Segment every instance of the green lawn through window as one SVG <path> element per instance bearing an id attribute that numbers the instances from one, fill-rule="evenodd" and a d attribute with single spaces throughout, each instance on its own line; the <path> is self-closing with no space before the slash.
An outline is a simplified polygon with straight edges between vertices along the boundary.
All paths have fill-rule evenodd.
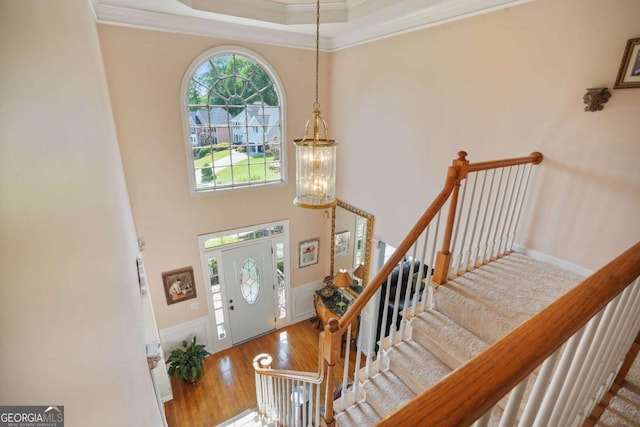
<path id="1" fill-rule="evenodd" d="M 264 157 L 251 157 L 233 164 L 233 181 L 237 183 L 241 182 L 258 181 L 264 181 L 266 171 L 266 180 L 279 180 L 281 176 L 279 161 L 274 161 L 274 156 L 268 156 Z M 231 183 L 232 172 L 230 168 L 225 168 L 217 173 L 217 185 L 223 185 Z"/>
<path id="2" fill-rule="evenodd" d="M 196 169 L 204 167 L 207 163 L 212 166 L 212 155 L 207 155 L 203 157 L 194 161 L 194 166 Z M 231 155 L 231 150 L 227 149 L 220 151 L 215 151 L 211 154 L 213 154 L 213 162 L 222 159 Z"/>

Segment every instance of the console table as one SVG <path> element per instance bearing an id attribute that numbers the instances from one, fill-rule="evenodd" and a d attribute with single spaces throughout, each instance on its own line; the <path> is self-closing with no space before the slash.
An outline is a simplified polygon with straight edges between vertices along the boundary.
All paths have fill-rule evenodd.
<path id="1" fill-rule="evenodd" d="M 324 329 L 330 318 L 340 319 L 346 312 L 353 300 L 353 299 L 347 296 L 344 296 L 345 305 L 341 307 L 337 304 L 341 301 L 341 295 L 340 291 L 337 291 L 330 297 L 321 296 L 320 290 L 316 290 L 313 296 L 314 307 L 318 321 L 318 329 Z M 351 340 L 354 347 L 357 339 L 360 319 L 358 315 L 351 324 Z M 342 341 L 341 354 L 344 355 L 344 345 L 346 341 L 346 333 L 342 337 Z"/>

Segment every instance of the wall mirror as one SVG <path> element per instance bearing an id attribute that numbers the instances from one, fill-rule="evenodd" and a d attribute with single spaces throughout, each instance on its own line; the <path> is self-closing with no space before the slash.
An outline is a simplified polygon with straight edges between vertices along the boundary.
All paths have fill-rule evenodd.
<path id="1" fill-rule="evenodd" d="M 332 221 L 331 234 L 333 238 L 333 244 L 331 248 L 331 273 L 333 277 L 342 269 L 346 270 L 355 280 L 362 276 L 359 284 L 366 287 L 369 277 L 371 252 L 374 218 L 373 216 L 338 199 L 336 206 L 332 208 Z"/>

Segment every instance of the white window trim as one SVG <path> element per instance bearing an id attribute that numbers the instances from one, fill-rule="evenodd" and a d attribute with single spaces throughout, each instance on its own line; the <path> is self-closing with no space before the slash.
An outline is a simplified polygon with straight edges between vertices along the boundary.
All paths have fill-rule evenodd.
<path id="1" fill-rule="evenodd" d="M 229 191 L 236 191 L 257 190 L 277 186 L 286 185 L 288 180 L 287 173 L 287 152 L 286 148 L 288 139 L 286 135 L 287 126 L 286 99 L 283 85 L 273 66 L 265 59 L 254 51 L 238 46 L 227 45 L 211 48 L 202 53 L 191 62 L 183 77 L 180 92 L 180 98 L 181 120 L 183 124 L 183 136 L 187 166 L 188 179 L 191 195 L 196 196 L 210 195 L 218 193 L 225 193 Z M 281 181 L 254 185 L 250 186 L 197 190 L 194 167 L 187 106 L 189 84 L 196 69 L 206 60 L 211 57 L 225 54 L 238 54 L 248 57 L 264 68 L 272 79 L 280 102 L 281 150 Z"/>

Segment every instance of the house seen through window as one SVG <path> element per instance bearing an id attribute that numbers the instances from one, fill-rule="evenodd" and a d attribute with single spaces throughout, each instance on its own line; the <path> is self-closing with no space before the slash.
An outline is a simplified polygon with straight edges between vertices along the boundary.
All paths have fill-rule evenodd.
<path id="1" fill-rule="evenodd" d="M 241 50 L 213 49 L 196 60 L 187 72 L 183 86 L 185 105 L 185 122 L 188 133 L 187 143 L 190 156 L 189 160 L 194 190 L 198 192 L 245 187 L 261 186 L 284 181 L 285 160 L 282 131 L 282 121 L 283 97 L 278 78 L 265 61 L 248 51 Z"/>

